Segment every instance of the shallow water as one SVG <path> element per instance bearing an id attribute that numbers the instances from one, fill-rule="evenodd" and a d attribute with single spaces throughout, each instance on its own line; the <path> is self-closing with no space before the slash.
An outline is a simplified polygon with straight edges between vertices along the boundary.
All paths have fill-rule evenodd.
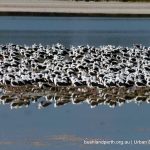
<path id="1" fill-rule="evenodd" d="M 31 149 L 40 149 L 42 148 L 47 149 L 51 148 L 56 149 L 66 148 L 67 149 L 97 149 L 101 148 L 106 149 L 141 149 L 148 149 L 149 145 L 111 145 L 84 145 L 84 139 L 89 138 L 87 139 L 126 140 L 133 140 L 138 139 L 145 140 L 149 140 L 150 124 L 148 120 L 150 118 L 146 115 L 149 113 L 149 105 L 145 104 L 138 106 L 134 104 L 128 104 L 121 107 L 116 107 L 114 110 L 104 106 L 96 107 L 95 109 L 91 109 L 86 105 L 68 105 L 58 108 L 49 107 L 46 109 L 38 110 L 33 107 L 31 107 L 24 109 L 11 110 L 7 107 L 1 106 L 1 111 L 0 115 L 1 119 L 0 139 L 0 145 L 1 149 Z"/>
<path id="2" fill-rule="evenodd" d="M 124 145 L 114 144 L 110 145 L 92 144 L 93 145 L 84 144 L 84 139 L 118 140 L 149 140 L 150 127 L 150 123 L 148 115 L 150 113 L 149 104 L 143 102 L 140 106 L 133 103 L 123 105 L 122 107 L 109 108 L 108 106 L 102 105 L 92 109 L 86 104 L 76 105 L 69 104 L 62 107 L 55 108 L 50 106 L 44 109 L 38 110 L 36 105 L 32 104 L 28 108 L 16 109 L 11 109 L 6 105 L 0 105 L 0 149 L 7 150 L 11 149 L 16 150 L 22 149 L 25 150 L 44 149 L 46 150 L 51 149 L 55 150 L 62 149 L 68 149 L 72 150 L 79 149 L 85 149 L 94 150 L 102 148 L 106 150 L 111 149 L 129 149 L 144 150 L 149 148 L 148 144 L 143 145 L 135 144 Z M 140 19 L 134 18 L 131 19 L 127 18 L 95 18 L 47 17 L 0 17 L 0 43 L 4 44 L 9 42 L 21 44 L 31 44 L 35 43 L 50 44 L 59 42 L 67 46 L 72 45 L 88 44 L 96 46 L 110 44 L 115 45 L 130 46 L 134 43 L 141 43 L 147 46 L 150 46 L 150 18 L 144 18 Z"/>
<path id="3" fill-rule="evenodd" d="M 140 19 L 136 18 L 100 18 L 92 17 L 94 18 L 84 17 L 79 18 L 73 17 L 75 18 L 69 17 L 0 17 L 0 43 L 6 43 L 11 42 L 21 44 L 31 44 L 36 43 L 49 44 L 53 44 L 59 42 L 66 46 L 72 45 L 88 44 L 97 46 L 102 45 L 112 44 L 113 45 L 132 46 L 133 43 L 141 43 L 147 46 L 150 42 L 150 18 L 144 18 Z"/>

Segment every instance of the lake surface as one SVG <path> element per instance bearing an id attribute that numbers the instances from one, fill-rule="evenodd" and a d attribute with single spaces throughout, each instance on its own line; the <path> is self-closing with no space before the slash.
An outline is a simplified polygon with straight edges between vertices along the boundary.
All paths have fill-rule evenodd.
<path id="1" fill-rule="evenodd" d="M 96 150 L 100 149 L 109 150 L 109 149 L 114 150 L 126 149 L 131 150 L 145 150 L 149 148 L 150 144 L 134 144 L 134 140 L 150 140 L 150 122 L 149 118 L 150 110 L 150 105 L 146 103 L 139 105 L 132 103 L 126 104 L 121 107 L 109 108 L 108 106 L 102 105 L 92 109 L 87 104 L 76 105 L 68 104 L 64 106 L 56 108 L 51 106 L 44 109 L 38 110 L 33 103 L 29 108 L 15 109 L 11 110 L 7 105 L 0 105 L 0 149 L 5 150 L 20 150 L 18 149 L 27 150 L 33 150 L 42 149 L 47 150 L 51 149 L 56 150 L 64 149 L 69 150 Z M 140 19 L 136 18 L 128 19 L 130 18 L 93 18 L 51 17 L 0 17 L 0 43 L 3 44 L 9 43 L 26 44 L 30 45 L 34 43 L 51 44 L 59 42 L 65 46 L 74 45 L 88 44 L 96 46 L 110 44 L 114 45 L 131 46 L 135 43 L 140 43 L 147 46 L 150 46 L 150 18 L 144 18 Z M 126 141 L 124 140 L 131 141 L 132 139 L 132 144 L 120 145 L 122 144 L 110 144 L 106 145 L 100 144 L 83 144 L 86 141 L 95 139 L 100 140 Z"/>
<path id="2" fill-rule="evenodd" d="M 59 42 L 67 46 L 72 45 L 88 44 L 97 46 L 101 45 L 114 44 L 112 45 L 132 46 L 133 43 L 141 43 L 145 45 L 149 45 L 150 41 L 150 18 L 145 18 L 140 19 L 136 18 L 96 18 L 97 17 L 90 18 L 80 17 L 82 18 L 62 17 L 6 17 L 0 17 L 0 42 L 3 43 L 14 42 L 12 43 L 25 44 L 23 43 L 29 44 L 38 43 L 47 44 L 51 44 Z"/>

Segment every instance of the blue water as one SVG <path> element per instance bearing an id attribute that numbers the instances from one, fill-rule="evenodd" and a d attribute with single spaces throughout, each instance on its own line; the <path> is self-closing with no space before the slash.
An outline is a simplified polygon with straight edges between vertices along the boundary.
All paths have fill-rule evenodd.
<path id="1" fill-rule="evenodd" d="M 83 145 L 85 138 L 91 139 L 112 140 L 149 140 L 150 128 L 150 124 L 148 115 L 150 111 L 148 104 L 144 104 L 140 106 L 133 104 L 127 104 L 121 107 L 117 107 L 114 109 L 110 108 L 107 106 L 99 106 L 94 109 L 90 109 L 90 107 L 85 104 L 77 105 L 67 105 L 59 108 L 55 108 L 52 106 L 42 110 L 35 109 L 34 105 L 28 108 L 24 109 L 11 110 L 6 106 L 1 106 L 0 109 L 1 126 L 0 131 L 0 148 L 4 150 L 15 149 L 13 150 L 26 149 L 30 149 L 34 150 L 43 148 L 47 150 L 51 148 L 56 150 L 61 149 L 69 149 L 73 150 L 80 149 L 93 149 L 97 150 L 101 148 L 106 149 L 134 149 L 138 150 L 143 149 L 148 149 L 149 145 L 100 145 Z M 10 144 L 6 144 L 7 141 Z"/>
<path id="2" fill-rule="evenodd" d="M 121 107 L 117 107 L 113 109 L 106 106 L 99 106 L 92 110 L 87 104 L 75 105 L 68 104 L 62 107 L 56 108 L 52 106 L 45 108 L 47 109 L 38 110 L 36 104 L 32 104 L 29 108 L 15 109 L 11 110 L 7 105 L 0 105 L 0 150 L 40 150 L 42 149 L 47 150 L 51 149 L 56 150 L 66 149 L 67 150 L 97 150 L 101 149 L 108 150 L 121 150 L 119 149 L 127 150 L 144 150 L 148 149 L 150 145 L 114 145 L 116 144 L 108 145 L 89 145 L 83 144 L 85 139 L 118 140 L 150 140 L 150 122 L 149 118 L 150 110 L 150 105 L 144 103 L 139 106 L 133 103 L 129 104 L 126 104 Z M 84 44 L 97 45 L 95 46 L 109 44 L 130 46 L 134 43 L 141 43 L 145 45 L 150 45 L 150 19 L 124 18 L 94 18 L 50 17 L 0 17 L 0 43 L 3 44 L 11 42 L 21 44 L 31 44 L 35 43 L 50 44 L 60 42 L 66 46 Z"/>
<path id="3" fill-rule="evenodd" d="M 79 18 L 75 17 L 73 18 L 71 17 L 0 17 L 0 43 L 6 43 L 10 42 L 22 44 L 26 43 L 27 44 L 39 43 L 46 44 L 50 44 L 60 42 L 67 46 L 71 45 L 88 44 L 97 46 L 105 44 L 109 44 L 127 46 L 132 46 L 133 43 L 141 43 L 147 46 L 150 42 L 150 18 L 144 18 L 140 19 L 136 18 L 100 18 L 92 17 L 94 18 L 84 17 Z"/>

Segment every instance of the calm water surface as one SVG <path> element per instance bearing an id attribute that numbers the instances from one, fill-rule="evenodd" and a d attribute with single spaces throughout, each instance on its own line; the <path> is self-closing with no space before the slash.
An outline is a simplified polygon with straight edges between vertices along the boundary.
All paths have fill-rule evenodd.
<path id="1" fill-rule="evenodd" d="M 92 109 L 88 106 L 83 104 L 79 105 L 73 105 L 69 104 L 62 107 L 56 108 L 51 106 L 41 110 L 38 110 L 34 104 L 28 108 L 24 108 L 15 110 L 11 110 L 6 106 L 0 105 L 0 149 L 5 150 L 35 150 L 39 149 L 50 150 L 48 149 L 58 150 L 62 149 L 71 150 L 83 149 L 88 150 L 96 150 L 100 149 L 109 150 L 118 150 L 122 149 L 135 150 L 148 149 L 150 145 L 134 145 L 136 144 L 128 145 L 89 145 L 83 144 L 85 139 L 118 140 L 150 140 L 150 122 L 149 118 L 150 110 L 150 105 L 144 103 L 139 106 L 133 103 L 129 104 L 126 104 L 121 107 L 116 107 L 113 109 L 103 105 Z M 130 46 L 134 43 L 141 43 L 147 46 L 150 46 L 150 19 L 124 18 L 85 18 L 45 17 L 0 17 L 0 43 L 6 43 L 31 44 L 35 43 L 50 44 L 60 42 L 66 46 L 73 45 L 88 44 L 96 46 L 110 44 L 117 45 Z"/>
<path id="2" fill-rule="evenodd" d="M 66 17 L 68 18 L 62 17 L 5 17 L 0 17 L 0 43 L 6 43 L 10 42 L 22 44 L 26 43 L 27 44 L 39 43 L 46 44 L 50 44 L 60 42 L 67 46 L 71 45 L 88 44 L 97 46 L 105 44 L 110 44 L 126 46 L 130 46 L 134 43 L 141 43 L 145 45 L 149 45 L 150 41 L 150 18 L 141 19 L 133 18 L 132 19 L 126 18 L 78 18 Z"/>

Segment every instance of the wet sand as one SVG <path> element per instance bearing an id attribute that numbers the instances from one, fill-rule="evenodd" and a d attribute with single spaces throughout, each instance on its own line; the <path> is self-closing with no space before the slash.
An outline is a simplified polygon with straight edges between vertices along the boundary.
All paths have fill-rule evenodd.
<path id="1" fill-rule="evenodd" d="M 57 0 L 59 1 L 47 0 L 42 0 L 44 1 L 38 0 L 20 0 L 22 1 L 16 0 L 12 0 L 14 1 L 9 0 L 3 1 L 5 0 L 1 0 L 0 3 L 0 14 L 3 15 L 58 15 L 62 15 L 83 16 L 87 15 L 92 16 L 92 15 L 99 16 L 116 15 L 125 16 L 149 16 L 150 14 L 150 3 L 142 2 L 144 3 L 138 2 L 140 3 L 134 2 L 135 3 L 129 2 L 124 3 L 122 2 L 87 2 L 79 1 L 81 2 L 69 1 L 63 1 Z"/>

